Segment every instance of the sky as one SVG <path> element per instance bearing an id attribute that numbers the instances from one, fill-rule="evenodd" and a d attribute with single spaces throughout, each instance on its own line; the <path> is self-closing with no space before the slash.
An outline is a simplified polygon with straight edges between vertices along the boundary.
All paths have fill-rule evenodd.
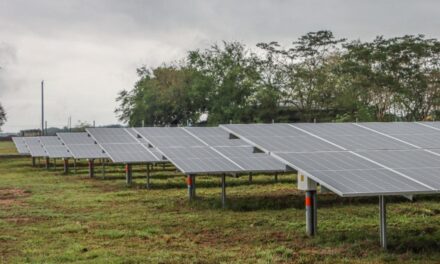
<path id="1" fill-rule="evenodd" d="M 239 41 L 252 48 L 259 42 L 277 41 L 285 46 L 307 32 L 325 29 L 333 31 L 336 37 L 368 41 L 379 35 L 390 37 L 408 34 L 424 34 L 428 37 L 440 38 L 440 1 L 406 0 L 395 1 L 327 0 L 318 1 L 256 0 L 203 0 L 195 1 L 173 0 L 154 1 L 140 0 L 0 0 L 0 101 L 7 113 L 8 120 L 2 128 L 3 132 L 17 132 L 21 130 L 40 127 L 40 81 L 45 80 L 45 110 L 48 126 L 65 126 L 70 115 L 74 126 L 79 120 L 102 125 L 119 123 L 113 109 L 117 107 L 116 98 L 119 91 L 132 88 L 137 79 L 136 68 L 143 66 L 152 67 L 182 59 L 189 50 L 208 48 L 211 44 L 223 41 Z"/>

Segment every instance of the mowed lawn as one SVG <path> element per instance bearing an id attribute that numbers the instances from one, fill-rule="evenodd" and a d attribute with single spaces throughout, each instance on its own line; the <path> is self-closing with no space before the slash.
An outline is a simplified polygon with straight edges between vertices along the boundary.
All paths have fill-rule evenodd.
<path id="1" fill-rule="evenodd" d="M 145 190 L 145 166 L 134 167 L 135 184 L 131 187 L 126 187 L 122 166 L 112 166 L 104 179 L 101 174 L 99 163 L 96 168 L 97 174 L 95 179 L 88 178 L 85 163 L 80 163 L 77 174 L 63 175 L 61 167 L 49 170 L 31 167 L 30 158 L 0 159 L 0 262 L 5 263 L 64 263 L 68 262 L 89 263 L 406 263 L 440 263 L 440 196 L 419 197 L 413 202 L 397 197 L 388 205 L 389 240 L 390 252 L 383 252 L 379 247 L 377 198 L 359 199 L 343 199 L 331 194 L 319 194 L 318 237 L 308 238 L 305 234 L 304 194 L 296 190 L 295 175 L 281 175 L 277 184 L 272 175 L 256 175 L 252 184 L 248 183 L 248 177 L 228 178 L 228 208 L 222 210 L 220 200 L 220 178 L 213 176 L 197 176 L 197 200 L 190 204 L 187 199 L 184 177 L 178 173 L 170 166 L 163 172 L 161 166 L 155 168 L 152 181 L 152 190 Z"/>

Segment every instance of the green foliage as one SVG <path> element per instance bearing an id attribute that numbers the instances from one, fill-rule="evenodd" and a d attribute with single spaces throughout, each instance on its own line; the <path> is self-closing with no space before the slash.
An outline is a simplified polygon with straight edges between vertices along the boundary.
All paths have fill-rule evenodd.
<path id="1" fill-rule="evenodd" d="M 262 43 L 257 44 L 258 53 L 237 42 L 224 42 L 220 45 L 216 44 L 206 49 L 189 51 L 185 60 L 178 65 L 163 66 L 151 69 L 143 68 L 138 69 L 139 79 L 132 91 L 121 91 L 117 100 L 120 105 L 116 112 L 121 120 L 133 125 L 182 125 L 197 123 L 201 115 L 206 113 L 208 118 L 207 122 L 213 125 L 232 122 L 280 122 L 297 121 L 310 122 L 314 120 L 321 121 L 365 121 L 426 120 L 435 118 L 439 115 L 440 97 L 440 42 L 435 39 L 427 39 L 422 35 L 414 36 L 410 35 L 388 39 L 380 36 L 370 42 L 352 41 L 336 38 L 331 31 L 322 30 L 305 34 L 292 43 L 291 47 L 285 48 L 276 42 Z"/>
<path id="2" fill-rule="evenodd" d="M 7 120 L 6 116 L 6 112 L 1 104 L 0 105 L 0 129 L 3 124 L 4 126 L 4 124 Z M 1 132 L 1 128 L 0 130 Z"/>

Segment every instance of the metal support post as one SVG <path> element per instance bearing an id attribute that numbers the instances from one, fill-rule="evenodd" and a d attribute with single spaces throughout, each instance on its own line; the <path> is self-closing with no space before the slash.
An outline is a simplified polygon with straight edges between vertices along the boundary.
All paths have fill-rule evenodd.
<path id="1" fill-rule="evenodd" d="M 53 161 L 53 169 L 56 170 L 56 158 L 54 158 Z"/>
<path id="2" fill-rule="evenodd" d="M 193 178 L 192 175 L 187 175 L 186 184 L 187 182 L 188 195 L 190 203 L 194 199 L 193 194 L 194 194 L 192 188 L 193 190 L 193 181 L 192 183 Z"/>
<path id="3" fill-rule="evenodd" d="M 45 163 L 46 169 L 49 169 L 50 165 L 50 161 L 49 157 L 46 157 L 45 159 Z"/>
<path id="4" fill-rule="evenodd" d="M 249 174 L 249 183 L 252 183 L 253 179 L 253 175 L 251 171 Z"/>
<path id="5" fill-rule="evenodd" d="M 317 197 L 315 189 L 310 191 L 306 191 L 305 201 L 306 213 L 306 231 L 308 236 L 312 236 L 316 235 L 317 231 Z"/>
<path id="6" fill-rule="evenodd" d="M 192 175 L 192 196 L 194 200 L 196 197 L 196 179 L 195 175 Z"/>
<path id="7" fill-rule="evenodd" d="M 224 174 L 222 174 L 221 179 L 222 191 L 221 195 L 222 197 L 221 196 L 222 204 L 222 208 L 226 208 L 226 175 Z"/>
<path id="8" fill-rule="evenodd" d="M 74 164 L 74 173 L 76 174 L 77 173 L 76 160 L 76 159 L 73 160 Z"/>
<path id="9" fill-rule="evenodd" d="M 63 162 L 64 174 L 68 174 L 68 169 L 69 171 L 68 166 L 68 159 L 66 158 L 62 160 L 64 161 Z"/>
<path id="10" fill-rule="evenodd" d="M 274 178 L 275 182 L 278 182 L 278 173 L 275 173 Z"/>
<path id="11" fill-rule="evenodd" d="M 147 164 L 146 167 L 146 188 L 149 189 L 150 189 L 150 164 Z"/>
<path id="12" fill-rule="evenodd" d="M 126 179 L 126 183 L 127 185 L 131 185 L 132 183 L 132 164 L 126 164 L 125 167 Z"/>
<path id="13" fill-rule="evenodd" d="M 88 161 L 89 173 L 89 177 L 92 178 L 94 177 L 94 159 L 89 159 Z"/>
<path id="14" fill-rule="evenodd" d="M 106 161 L 105 159 L 101 159 L 102 165 L 102 175 L 105 180 L 106 172 Z"/>
<path id="15" fill-rule="evenodd" d="M 32 167 L 35 167 L 36 163 L 35 157 L 32 157 Z"/>
<path id="16" fill-rule="evenodd" d="M 386 217 L 387 219 L 386 212 L 386 204 L 385 197 L 383 196 L 379 196 L 379 200 L 380 218 L 380 242 L 381 246 L 383 249 L 387 249 L 387 224 Z"/>

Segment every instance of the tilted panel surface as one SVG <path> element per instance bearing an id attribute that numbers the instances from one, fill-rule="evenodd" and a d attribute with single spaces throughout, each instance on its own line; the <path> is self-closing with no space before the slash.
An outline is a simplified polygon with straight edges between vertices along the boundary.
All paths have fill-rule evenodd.
<path id="1" fill-rule="evenodd" d="M 39 137 L 40 142 L 43 146 L 58 145 L 62 145 L 62 142 L 57 138 L 59 137 L 53 136 L 41 136 L 43 137 Z"/>
<path id="2" fill-rule="evenodd" d="M 244 141 L 240 139 L 230 139 L 228 134 L 224 129 L 217 127 L 186 127 L 185 129 L 210 146 L 216 147 L 217 146 L 249 146 L 249 144 Z"/>
<path id="3" fill-rule="evenodd" d="M 124 128 L 87 128 L 86 131 L 100 144 L 105 144 L 110 143 L 108 144 L 127 143 L 138 143 L 138 141 L 132 136 L 127 132 L 126 132 Z"/>
<path id="4" fill-rule="evenodd" d="M 236 136 L 237 136 L 262 149 L 269 152 L 302 152 L 325 151 L 335 151 L 340 149 L 333 145 L 323 141 L 319 140 L 308 134 L 294 128 L 286 124 L 229 124 L 220 126 Z"/>
<path id="5" fill-rule="evenodd" d="M 418 123 L 412 122 L 393 122 L 385 123 L 373 122 L 371 123 L 360 123 L 360 125 L 378 132 L 398 139 L 413 145 L 416 147 L 429 149 L 434 148 L 440 148 L 440 131 Z"/>
<path id="6" fill-rule="evenodd" d="M 68 150 L 64 145 L 50 145 L 43 147 L 50 158 L 71 158 L 72 156 L 70 152 Z"/>
<path id="7" fill-rule="evenodd" d="M 404 174 L 419 182 L 437 189 L 440 190 L 440 156 L 434 155 L 423 150 L 416 150 L 394 151 L 391 150 L 387 151 L 367 151 L 357 152 L 361 155 L 395 170 Z"/>
<path id="8" fill-rule="evenodd" d="M 357 156 L 349 152 L 341 151 L 343 152 L 326 152 L 304 153 L 284 153 L 276 154 L 287 161 L 300 171 L 315 179 L 317 181 L 342 196 L 358 196 L 387 195 L 405 193 L 431 193 L 435 191 L 425 186 L 374 163 Z"/>
<path id="9" fill-rule="evenodd" d="M 181 171 L 186 174 L 211 173 L 236 173 L 241 172 L 244 170 L 207 146 L 201 146 L 199 147 L 193 147 L 189 148 L 183 147 L 161 147 L 160 150 L 165 156 L 169 160 Z"/>
<path id="10" fill-rule="evenodd" d="M 291 124 L 292 126 L 306 131 L 340 146 L 348 150 L 378 150 L 382 149 L 386 150 L 391 149 L 391 150 L 398 149 L 412 149 L 413 147 L 388 137 L 350 123 L 319 123 L 315 124 L 311 123 L 294 123 L 296 124 Z"/>
<path id="11" fill-rule="evenodd" d="M 136 132 L 149 142 L 153 146 L 159 149 L 159 150 L 163 147 L 186 147 L 205 146 L 202 142 L 198 140 L 179 127 L 143 127 L 141 128 L 135 128 Z"/>
<path id="12" fill-rule="evenodd" d="M 90 138 L 86 132 L 82 132 L 66 133 L 62 132 L 64 133 L 57 133 L 57 135 L 64 144 L 69 145 L 75 145 L 82 144 L 80 145 L 89 144 L 95 144 L 95 142 L 91 137 Z"/>
<path id="13" fill-rule="evenodd" d="M 18 153 L 21 154 L 30 154 L 29 150 L 26 145 L 24 139 L 21 137 L 12 137 L 12 139 L 16 148 Z"/>
<path id="14" fill-rule="evenodd" d="M 79 144 L 77 145 L 69 145 L 67 146 L 70 151 L 72 155 L 75 159 L 91 159 L 108 158 L 108 156 L 98 145 L 94 144 Z"/>

